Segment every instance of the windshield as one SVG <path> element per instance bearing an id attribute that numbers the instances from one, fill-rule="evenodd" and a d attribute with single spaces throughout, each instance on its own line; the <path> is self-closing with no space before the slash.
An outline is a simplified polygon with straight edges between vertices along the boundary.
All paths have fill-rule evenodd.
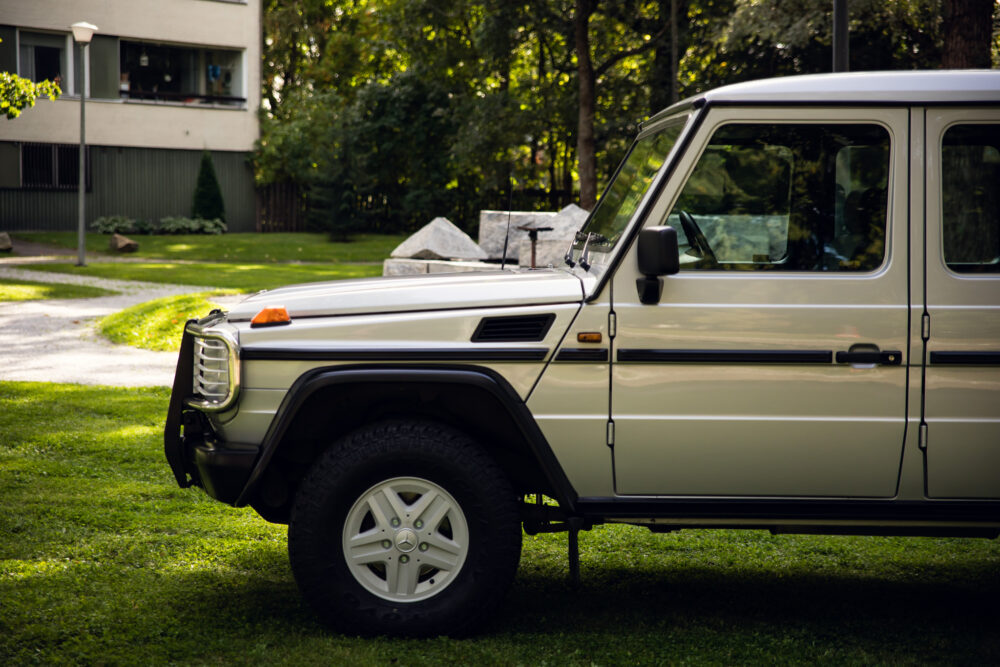
<path id="1" fill-rule="evenodd" d="M 686 121 L 687 117 L 663 126 L 660 130 L 639 138 L 633 145 L 615 178 L 598 203 L 587 224 L 578 235 L 574 249 L 581 250 L 586 243 L 590 251 L 605 253 L 610 251 L 621 237 L 660 168 L 673 147 Z"/>

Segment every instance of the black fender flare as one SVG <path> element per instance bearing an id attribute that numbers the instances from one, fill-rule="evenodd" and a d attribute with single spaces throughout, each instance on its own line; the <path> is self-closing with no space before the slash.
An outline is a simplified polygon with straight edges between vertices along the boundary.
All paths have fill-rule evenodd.
<path id="1" fill-rule="evenodd" d="M 315 392 L 333 385 L 423 383 L 446 384 L 474 387 L 485 391 L 494 398 L 516 425 L 548 482 L 555 491 L 557 500 L 565 511 L 573 512 L 578 497 L 558 460 L 527 407 L 515 390 L 502 376 L 488 368 L 476 366 L 411 366 L 353 365 L 319 368 L 306 372 L 292 384 L 273 418 L 260 446 L 260 454 L 242 491 L 234 504 L 238 507 L 247 505 L 257 484 L 261 479 L 280 443 L 304 404 Z"/>

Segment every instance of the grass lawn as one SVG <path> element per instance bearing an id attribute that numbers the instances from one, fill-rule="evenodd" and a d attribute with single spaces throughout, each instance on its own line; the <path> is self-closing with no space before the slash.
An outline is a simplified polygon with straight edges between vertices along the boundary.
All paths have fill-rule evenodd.
<path id="1" fill-rule="evenodd" d="M 199 491 L 178 489 L 163 458 L 161 433 L 168 397 L 167 389 L 123 389 L 50 384 L 0 383 L 0 533 L 0 664 L 153 664 L 176 663 L 361 665 L 754 663 L 899 664 L 928 663 L 996 664 L 1000 659 L 1000 547 L 996 541 L 965 539 L 772 536 L 762 531 L 684 531 L 663 536 L 625 526 L 605 526 L 581 535 L 583 586 L 575 592 L 566 584 L 565 535 L 528 536 L 516 585 L 494 624 L 482 636 L 465 640 L 368 640 L 332 635 L 316 623 L 301 601 L 287 564 L 284 527 L 267 524 L 251 511 L 218 504 Z"/>
<path id="2" fill-rule="evenodd" d="M 359 234 L 349 243 L 331 242 L 326 234 L 315 233 L 229 233 L 221 235 L 138 235 L 131 237 L 139 243 L 139 251 L 128 255 L 133 257 L 206 262 L 229 262 L 251 264 L 282 262 L 331 262 L 336 263 L 379 262 L 388 257 L 392 250 L 406 238 L 405 234 L 395 235 Z M 77 249 L 77 232 L 19 232 L 14 234 L 17 239 Z M 87 251 L 94 253 L 110 253 L 108 247 L 110 236 L 88 232 L 86 236 Z"/>
<path id="3" fill-rule="evenodd" d="M 102 318 L 98 324 L 98 331 L 113 343 L 130 345 L 134 347 L 158 351 L 179 351 L 184 325 L 188 319 L 202 317 L 219 306 L 211 300 L 213 296 L 220 296 L 227 291 L 186 294 L 161 298 L 135 305 Z"/>
<path id="4" fill-rule="evenodd" d="M 382 275 L 382 266 L 373 264 L 258 264 L 224 263 L 182 264 L 165 262 L 92 263 L 82 268 L 70 263 L 36 264 L 30 267 L 35 270 L 84 275 L 106 278 L 186 285 L 207 286 L 232 289 L 247 293 L 267 289 L 271 289 L 290 284 L 375 276 Z"/>
<path id="5" fill-rule="evenodd" d="M 117 292 L 89 286 L 7 279 L 0 279 L 0 302 L 51 299 L 91 298 L 112 295 Z"/>

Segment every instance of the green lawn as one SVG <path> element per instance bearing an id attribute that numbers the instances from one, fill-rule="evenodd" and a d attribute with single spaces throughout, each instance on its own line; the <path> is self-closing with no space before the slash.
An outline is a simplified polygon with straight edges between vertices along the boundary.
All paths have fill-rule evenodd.
<path id="1" fill-rule="evenodd" d="M 138 235 L 131 237 L 139 243 L 139 250 L 126 256 L 132 257 L 205 262 L 229 262 L 251 264 L 282 262 L 330 262 L 334 263 L 379 262 L 388 257 L 392 250 L 405 239 L 406 235 L 359 234 L 349 243 L 329 241 L 328 235 L 315 233 L 228 233 L 221 235 Z M 18 232 L 14 234 L 17 239 L 77 249 L 77 232 Z M 108 247 L 110 236 L 88 232 L 86 239 L 87 251 L 93 253 L 110 253 Z"/>
<path id="2" fill-rule="evenodd" d="M 32 270 L 56 272 L 126 280 L 133 280 L 172 284 L 206 286 L 233 289 L 247 293 L 265 289 L 271 289 L 290 284 L 376 276 L 381 275 L 382 266 L 373 264 L 251 264 L 229 263 L 176 263 L 151 261 L 131 263 L 92 263 L 82 268 L 70 263 L 43 264 L 32 265 Z"/>
<path id="3" fill-rule="evenodd" d="M 0 278 L 0 302 L 11 301 L 24 301 L 31 300 L 89 298 L 105 296 L 116 294 L 116 292 L 90 286 L 7 279 Z"/>
<path id="4" fill-rule="evenodd" d="M 203 317 L 219 306 L 212 301 L 212 297 L 228 293 L 227 291 L 186 294 L 161 298 L 135 305 L 102 318 L 98 324 L 98 331 L 113 343 L 130 345 L 139 348 L 160 351 L 179 351 L 184 325 L 188 319 Z"/>
<path id="5" fill-rule="evenodd" d="M 208 664 L 512 665 L 713 664 L 996 664 L 1000 659 L 1000 547 L 996 541 L 965 539 L 772 536 L 762 531 L 687 531 L 659 536 L 638 528 L 606 526 L 581 535 L 583 585 L 576 592 L 566 584 L 565 535 L 526 537 L 520 572 L 509 599 L 484 635 L 468 640 L 367 640 L 328 634 L 302 605 L 286 560 L 284 527 L 267 524 L 248 509 L 236 509 L 211 501 L 201 491 L 177 488 L 163 458 L 161 434 L 168 396 L 166 389 L 126 389 L 0 382 L 0 581 L 0 664 Z"/>

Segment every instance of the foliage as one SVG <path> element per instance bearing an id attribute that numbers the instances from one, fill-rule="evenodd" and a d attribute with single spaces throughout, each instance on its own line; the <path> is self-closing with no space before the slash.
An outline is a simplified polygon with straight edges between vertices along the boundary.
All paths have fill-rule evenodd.
<path id="1" fill-rule="evenodd" d="M 39 282 L 35 281 L 0 278 L 0 302 L 52 299 L 92 298 L 113 295 L 118 292 L 84 285 Z"/>
<path id="2" fill-rule="evenodd" d="M 205 150 L 202 154 L 192 205 L 192 218 L 208 220 L 225 220 L 225 215 L 223 197 L 216 175 L 210 151 Z"/>
<path id="3" fill-rule="evenodd" d="M 103 216 L 96 219 L 90 224 L 91 229 L 100 234 L 120 234 L 143 235 L 160 234 L 164 235 L 197 234 L 219 235 L 227 232 L 227 225 L 220 219 L 189 218 L 173 216 L 162 217 L 157 225 L 145 220 L 138 220 L 122 215 Z"/>
<path id="4" fill-rule="evenodd" d="M 150 234 L 154 233 L 155 227 L 149 222 L 145 220 L 138 220 L 122 215 L 115 215 L 111 216 L 102 216 L 97 218 L 90 224 L 90 228 L 94 231 L 101 234 L 126 234 L 137 235 Z"/>
<path id="5" fill-rule="evenodd" d="M 246 293 L 293 284 L 355 278 L 380 276 L 383 268 L 377 264 L 315 264 L 175 263 L 150 261 L 146 262 L 135 262 L 91 263 L 84 267 L 60 263 L 33 265 L 32 270 L 147 282 L 233 289 Z"/>
<path id="6" fill-rule="evenodd" d="M 57 99 L 62 91 L 56 83 L 46 80 L 37 83 L 9 72 L 0 71 L 0 112 L 8 119 L 17 118 L 23 110 L 34 106 L 36 99 L 42 96 L 46 96 L 51 100 Z"/>
<path id="7" fill-rule="evenodd" d="M 308 193 L 313 223 L 346 237 L 359 230 L 407 231 L 441 214 L 470 231 L 480 208 L 506 208 L 512 182 L 520 208 L 558 209 L 570 200 L 583 172 L 578 170 L 578 140 L 592 118 L 595 173 L 598 188 L 612 176 L 641 120 L 670 103 L 671 81 L 678 79 L 682 96 L 750 78 L 830 71 L 831 3 L 814 0 L 578 0 L 455 0 L 446 4 L 435 0 L 266 0 L 264 10 L 264 75 L 261 135 L 253 162 L 258 183 L 294 182 Z M 940 66 L 943 46 L 941 11 L 951 0 L 851 0 L 850 47 L 852 70 L 932 68 Z M 594 81 L 592 115 L 581 93 L 581 61 L 573 27 L 585 24 Z M 994 47 L 999 49 L 1000 12 L 994 11 Z M 677 6 L 677 25 L 670 25 L 671 4 Z M 681 63 L 674 62 L 671 48 L 677 48 Z"/>
<path id="8" fill-rule="evenodd" d="M 182 234 L 198 234 L 221 235 L 227 231 L 227 224 L 218 217 L 210 219 L 198 218 L 189 218 L 168 216 L 161 219 L 155 231 L 159 234 L 175 235 Z"/>
<path id="9" fill-rule="evenodd" d="M 98 323 L 98 331 L 113 343 L 157 351 L 175 351 L 179 349 L 184 325 L 188 319 L 203 317 L 219 305 L 211 301 L 211 297 L 238 293 L 234 290 L 186 294 L 161 298 L 135 305 L 102 318 Z"/>
<path id="10" fill-rule="evenodd" d="M 576 590 L 566 582 L 566 534 L 526 536 L 518 579 L 494 623 L 480 636 L 467 639 L 394 640 L 333 635 L 318 625 L 301 599 L 288 566 L 284 527 L 264 522 L 248 508 L 236 509 L 210 499 L 200 490 L 178 488 L 163 458 L 162 426 L 170 392 L 165 388 L 121 388 L 39 383 L 0 383 L 0 592 L 0 664 L 193 664 L 358 665 L 527 664 L 996 664 L 1000 658 L 1000 641 L 997 637 L 1000 547 L 996 540 L 769 535 L 765 530 L 686 530 L 665 535 L 623 525 L 605 525 L 580 535 L 582 586 Z"/>
<path id="11" fill-rule="evenodd" d="M 324 234 L 294 233 L 234 233 L 223 236 L 197 235 L 155 236 L 144 239 L 139 250 L 130 256 L 138 258 L 154 258 L 172 261 L 259 263 L 292 262 L 318 262 L 333 263 L 354 262 L 381 263 L 406 238 L 402 235 L 380 235 L 368 234 L 355 236 L 351 243 L 331 243 Z M 18 232 L 17 238 L 36 243 L 49 244 L 71 249 L 77 249 L 76 232 Z M 104 251 L 107 246 L 107 240 L 94 234 L 88 234 L 86 239 L 88 252 Z"/>

